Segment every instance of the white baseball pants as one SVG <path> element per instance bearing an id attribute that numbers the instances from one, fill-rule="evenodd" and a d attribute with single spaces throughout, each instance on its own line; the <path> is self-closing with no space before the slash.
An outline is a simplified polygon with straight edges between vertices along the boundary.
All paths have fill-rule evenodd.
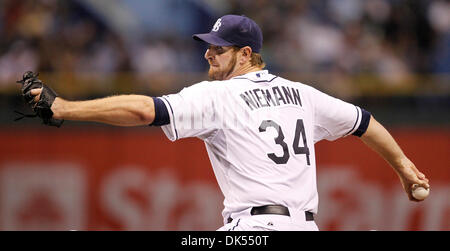
<path id="1" fill-rule="evenodd" d="M 289 210 L 290 216 L 271 214 L 250 215 L 250 209 L 248 209 L 238 213 L 233 213 L 230 217 L 234 219 L 229 223 L 225 223 L 225 225 L 216 231 L 317 231 L 319 230 L 316 224 L 313 220 L 307 221 L 305 215 L 304 211 Z"/>

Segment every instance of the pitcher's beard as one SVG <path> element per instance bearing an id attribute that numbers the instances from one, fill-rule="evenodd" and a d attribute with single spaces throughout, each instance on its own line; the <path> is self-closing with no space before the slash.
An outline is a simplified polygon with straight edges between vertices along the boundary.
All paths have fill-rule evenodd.
<path id="1" fill-rule="evenodd" d="M 210 80 L 225 80 L 233 71 L 235 67 L 237 60 L 237 56 L 235 55 L 234 54 L 231 60 L 225 69 L 221 71 L 217 70 L 214 70 L 214 67 L 210 66 L 210 68 L 208 72 L 208 77 L 209 75 Z"/>

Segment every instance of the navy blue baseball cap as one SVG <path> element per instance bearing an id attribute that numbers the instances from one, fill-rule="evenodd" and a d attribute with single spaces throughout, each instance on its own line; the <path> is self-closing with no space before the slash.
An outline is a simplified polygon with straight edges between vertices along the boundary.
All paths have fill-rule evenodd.
<path id="1" fill-rule="evenodd" d="M 199 34 L 194 34 L 193 37 L 196 40 L 201 41 L 218 46 L 235 46 L 242 47 L 247 46 L 251 47 L 253 52 L 259 53 L 262 46 L 263 38 L 262 32 L 259 26 L 251 19 L 245 16 L 233 15 L 225 15 L 217 20 L 212 29 L 209 33 Z"/>

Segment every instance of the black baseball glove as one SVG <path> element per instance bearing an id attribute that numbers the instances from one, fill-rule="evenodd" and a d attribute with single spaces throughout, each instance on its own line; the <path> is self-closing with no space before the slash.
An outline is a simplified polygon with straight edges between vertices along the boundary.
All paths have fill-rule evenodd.
<path id="1" fill-rule="evenodd" d="M 56 92 L 46 85 L 40 80 L 36 77 L 39 75 L 29 71 L 23 74 L 22 80 L 16 82 L 22 84 L 22 90 L 21 88 L 22 95 L 27 103 L 29 104 L 35 113 L 31 115 L 26 115 L 22 113 L 15 111 L 23 116 L 15 119 L 15 121 L 19 120 L 25 117 L 40 117 L 45 125 L 60 127 L 64 120 L 53 119 L 53 112 L 51 111 L 51 107 L 56 97 L 58 96 Z M 40 95 L 40 99 L 36 102 L 33 95 L 31 93 L 31 89 L 39 89 L 42 88 L 42 91 Z"/>

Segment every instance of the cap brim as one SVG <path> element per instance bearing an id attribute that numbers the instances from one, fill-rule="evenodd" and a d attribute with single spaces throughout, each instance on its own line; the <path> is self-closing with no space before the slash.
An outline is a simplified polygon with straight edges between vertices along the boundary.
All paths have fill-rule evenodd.
<path id="1" fill-rule="evenodd" d="M 194 40 L 205 42 L 209 44 L 215 45 L 218 46 L 230 46 L 235 45 L 221 38 L 210 33 L 205 33 L 203 34 L 195 34 L 192 36 Z"/>

